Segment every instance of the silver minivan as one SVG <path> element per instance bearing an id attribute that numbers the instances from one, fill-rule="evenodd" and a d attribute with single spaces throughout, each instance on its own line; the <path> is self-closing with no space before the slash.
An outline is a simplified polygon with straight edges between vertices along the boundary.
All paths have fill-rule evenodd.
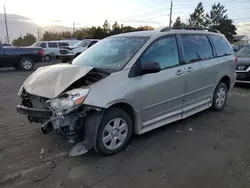
<path id="1" fill-rule="evenodd" d="M 42 123 L 41 129 L 44 134 L 48 134 L 53 130 L 75 144 L 69 155 L 74 156 L 82 154 L 93 148 L 97 151 L 104 154 L 115 154 L 124 148 L 133 134 L 141 134 L 170 123 L 187 117 L 211 107 L 216 110 L 222 110 L 226 103 L 228 93 L 235 83 L 236 75 L 235 71 L 236 65 L 236 59 L 232 48 L 224 36 L 215 30 L 191 28 L 168 28 L 157 31 L 144 31 L 125 33 L 105 38 L 73 60 L 72 64 L 60 64 L 42 67 L 37 70 L 25 80 L 18 94 L 21 99 L 21 104 L 16 107 L 18 112 L 27 115 L 30 122 Z"/>

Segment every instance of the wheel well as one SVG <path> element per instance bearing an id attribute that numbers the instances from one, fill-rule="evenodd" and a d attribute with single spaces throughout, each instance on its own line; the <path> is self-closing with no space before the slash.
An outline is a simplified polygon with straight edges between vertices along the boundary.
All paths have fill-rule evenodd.
<path id="1" fill-rule="evenodd" d="M 223 83 L 227 86 L 228 91 L 230 88 L 230 78 L 228 76 L 225 76 L 219 81 Z"/>
<path id="2" fill-rule="evenodd" d="M 133 126 L 135 126 L 136 120 L 136 115 L 134 110 L 132 106 L 126 103 L 117 103 L 113 105 L 108 108 L 112 108 L 116 107 L 114 108 L 119 108 L 125 111 L 131 116 L 133 124 Z"/>

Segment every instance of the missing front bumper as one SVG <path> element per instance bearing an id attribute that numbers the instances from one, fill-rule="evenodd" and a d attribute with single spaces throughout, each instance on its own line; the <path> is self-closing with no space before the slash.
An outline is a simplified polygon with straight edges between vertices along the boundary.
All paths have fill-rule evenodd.
<path id="1" fill-rule="evenodd" d="M 30 108 L 20 105 L 18 105 L 17 104 L 16 109 L 18 113 L 34 117 L 50 118 L 52 116 L 52 112 L 48 110 L 38 109 L 34 108 Z"/>

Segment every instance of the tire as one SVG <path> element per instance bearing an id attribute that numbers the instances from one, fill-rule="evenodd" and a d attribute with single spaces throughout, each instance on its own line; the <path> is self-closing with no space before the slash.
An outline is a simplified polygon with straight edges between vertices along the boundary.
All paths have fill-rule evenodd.
<path id="1" fill-rule="evenodd" d="M 33 70 L 34 66 L 34 61 L 32 59 L 28 58 L 24 58 L 22 59 L 21 60 L 19 66 L 20 69 L 24 71 L 29 71 Z"/>
<path id="2" fill-rule="evenodd" d="M 20 70 L 19 65 L 13 65 L 14 68 L 18 70 Z"/>
<path id="3" fill-rule="evenodd" d="M 62 64 L 63 63 L 67 63 L 67 60 L 63 59 L 61 59 Z"/>
<path id="4" fill-rule="evenodd" d="M 212 106 L 214 110 L 218 111 L 223 109 L 225 107 L 227 100 L 228 93 L 228 89 L 226 85 L 224 83 L 220 82 L 217 86 L 214 92 L 213 99 L 213 106 Z"/>
<path id="5" fill-rule="evenodd" d="M 75 58 L 81 54 L 82 53 L 78 53 L 73 57 Z"/>
<path id="6" fill-rule="evenodd" d="M 50 55 L 45 55 L 44 58 L 45 63 L 46 62 L 50 62 L 52 58 Z"/>
<path id="7" fill-rule="evenodd" d="M 96 148 L 98 152 L 104 155 L 111 155 L 117 153 L 123 149 L 125 145 L 126 146 L 132 135 L 133 128 L 133 124 L 131 116 L 126 112 L 123 110 L 119 108 L 111 108 L 105 112 L 97 132 Z M 116 120 L 117 124 L 114 123 L 114 120 Z"/>

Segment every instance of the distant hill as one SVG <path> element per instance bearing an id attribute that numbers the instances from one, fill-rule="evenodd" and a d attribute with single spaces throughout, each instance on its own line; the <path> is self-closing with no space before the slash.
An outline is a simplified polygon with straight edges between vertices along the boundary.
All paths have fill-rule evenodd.
<path id="1" fill-rule="evenodd" d="M 24 35 L 27 33 L 31 33 L 35 35 L 37 38 L 38 32 L 38 28 L 41 28 L 43 32 L 44 31 L 54 31 L 52 32 L 59 31 L 72 31 L 72 28 L 67 27 L 63 26 L 53 25 L 47 26 L 42 28 L 42 27 L 32 22 L 30 18 L 18 15 L 12 14 L 7 14 L 8 24 L 8 26 L 10 41 L 17 38 L 22 35 Z M 5 29 L 4 14 L 0 13 L 0 40 L 4 42 L 6 35 Z"/>

